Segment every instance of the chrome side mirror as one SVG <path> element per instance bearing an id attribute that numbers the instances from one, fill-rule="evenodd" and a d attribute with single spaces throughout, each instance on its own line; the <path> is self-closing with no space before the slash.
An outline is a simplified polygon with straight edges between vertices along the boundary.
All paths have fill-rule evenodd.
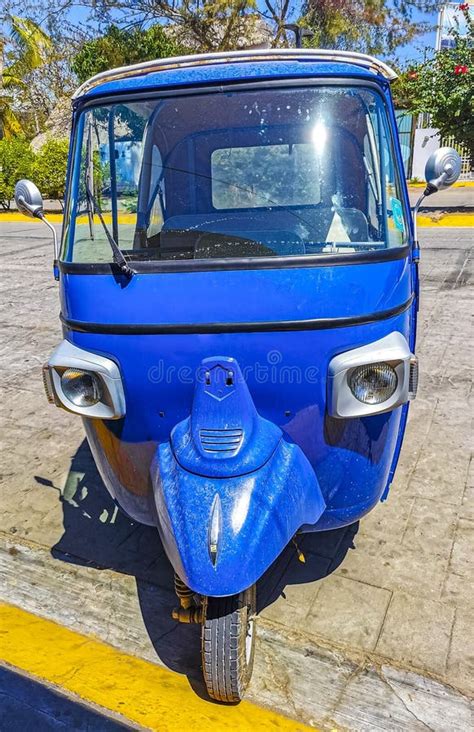
<path id="1" fill-rule="evenodd" d="M 446 189 L 457 181 L 461 172 L 462 162 L 461 158 L 457 151 L 453 148 L 447 147 L 442 147 L 432 153 L 427 160 L 425 167 L 425 177 L 427 184 L 425 189 L 417 201 L 413 209 L 414 240 L 413 253 L 413 260 L 418 262 L 420 253 L 417 228 L 417 216 L 421 204 L 426 197 L 440 190 Z"/>
<path id="2" fill-rule="evenodd" d="M 43 201 L 40 191 L 34 183 L 26 179 L 22 179 L 16 183 L 15 187 L 14 196 L 16 205 L 19 211 L 28 217 L 43 218 Z"/>
<path id="3" fill-rule="evenodd" d="M 457 151 L 453 148 L 447 147 L 442 147 L 432 153 L 426 162 L 425 171 L 425 178 L 428 184 L 423 195 L 427 196 L 433 193 L 447 188 L 457 181 L 461 172 L 462 163 L 461 158 Z"/>
<path id="4" fill-rule="evenodd" d="M 58 257 L 58 246 L 56 230 L 46 218 L 44 214 L 43 205 L 43 200 L 40 192 L 37 186 L 32 182 L 26 179 L 22 179 L 16 183 L 15 187 L 14 196 L 15 202 L 18 209 L 21 213 L 29 217 L 41 219 L 51 231 L 53 236 L 54 250 L 54 266 L 56 279 L 58 278 L 56 272 L 57 268 L 56 265 Z"/>

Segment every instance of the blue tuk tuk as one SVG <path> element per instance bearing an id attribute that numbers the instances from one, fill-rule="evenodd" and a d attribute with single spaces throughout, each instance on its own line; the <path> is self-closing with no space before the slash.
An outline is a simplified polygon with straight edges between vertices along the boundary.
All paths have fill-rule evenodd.
<path id="1" fill-rule="evenodd" d="M 179 607 L 172 612 L 177 621 L 202 623 L 202 669 L 210 697 L 231 703 L 241 700 L 251 674 L 255 644 L 256 582 L 298 532 L 320 532 L 356 522 L 387 496 L 400 453 L 410 399 L 416 394 L 418 367 L 415 351 L 419 249 L 410 210 L 390 88 L 395 73 L 382 62 L 362 54 L 328 50 L 276 49 L 201 55 L 158 60 L 98 74 L 75 93 L 65 214 L 61 241 L 55 252 L 54 272 L 59 283 L 63 337 L 43 370 L 48 401 L 82 417 L 90 447 L 108 492 L 132 519 L 157 527 L 175 574 Z M 458 154 L 444 147 L 428 160 L 425 196 L 456 181 L 460 170 Z M 17 183 L 16 204 L 26 214 L 44 218 L 40 192 L 28 181 Z"/>

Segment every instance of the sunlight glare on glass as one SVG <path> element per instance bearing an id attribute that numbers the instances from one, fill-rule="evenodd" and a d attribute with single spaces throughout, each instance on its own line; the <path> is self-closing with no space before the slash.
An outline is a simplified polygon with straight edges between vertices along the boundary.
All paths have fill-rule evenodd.
<path id="1" fill-rule="evenodd" d="M 318 155 L 321 155 L 324 151 L 326 144 L 328 135 L 328 131 L 323 121 L 321 120 L 317 122 L 312 131 L 312 142 L 314 146 L 315 150 Z"/>

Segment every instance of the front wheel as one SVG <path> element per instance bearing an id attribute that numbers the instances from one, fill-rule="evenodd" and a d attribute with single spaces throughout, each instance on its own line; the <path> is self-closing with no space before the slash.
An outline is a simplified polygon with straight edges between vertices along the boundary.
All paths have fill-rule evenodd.
<path id="1" fill-rule="evenodd" d="M 204 613 L 202 629 L 202 663 L 204 679 L 209 696 L 216 700 L 229 703 L 239 702 L 244 694 L 251 677 L 254 659 L 255 641 L 256 585 L 236 595 L 218 598 L 209 597 L 204 600 Z"/>

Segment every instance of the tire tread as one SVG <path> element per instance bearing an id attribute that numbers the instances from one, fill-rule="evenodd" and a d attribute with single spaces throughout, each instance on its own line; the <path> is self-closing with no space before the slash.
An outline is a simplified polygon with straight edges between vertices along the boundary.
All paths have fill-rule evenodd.
<path id="1" fill-rule="evenodd" d="M 246 659 L 247 607 L 253 613 L 256 607 L 255 585 L 244 592 L 234 596 L 219 598 L 208 598 L 206 604 L 206 613 L 202 629 L 202 665 L 204 680 L 210 697 L 222 702 L 233 703 L 241 700 L 251 676 L 253 664 L 254 639 L 248 664 Z"/>

